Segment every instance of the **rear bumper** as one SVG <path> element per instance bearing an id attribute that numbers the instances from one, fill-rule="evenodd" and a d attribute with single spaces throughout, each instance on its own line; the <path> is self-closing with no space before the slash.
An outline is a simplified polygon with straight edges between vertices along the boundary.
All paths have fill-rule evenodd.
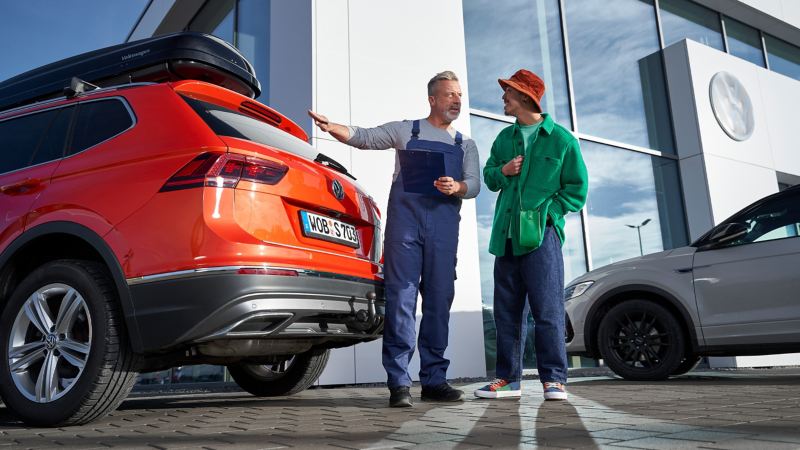
<path id="1" fill-rule="evenodd" d="M 236 339 L 276 340 L 292 338 L 324 342 L 334 341 L 335 346 L 344 346 L 379 338 L 382 332 L 385 303 L 383 282 L 334 274 L 297 270 L 297 276 L 239 274 L 239 266 L 164 274 L 128 280 L 134 307 L 135 323 L 139 324 L 144 353 L 161 352 L 204 343 Z"/>

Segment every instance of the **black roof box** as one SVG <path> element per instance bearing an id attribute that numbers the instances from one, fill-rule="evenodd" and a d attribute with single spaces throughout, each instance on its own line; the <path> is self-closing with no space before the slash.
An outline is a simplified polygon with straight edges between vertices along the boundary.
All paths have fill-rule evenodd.
<path id="1" fill-rule="evenodd" d="M 122 44 L 85 53 L 49 64 L 16 76 L 0 83 L 0 110 L 60 95 L 74 77 L 102 87 L 135 82 L 159 82 L 183 79 L 192 79 L 211 82 L 252 98 L 257 97 L 261 91 L 260 83 L 256 78 L 254 68 L 237 49 L 217 37 L 201 33 L 181 32 Z"/>

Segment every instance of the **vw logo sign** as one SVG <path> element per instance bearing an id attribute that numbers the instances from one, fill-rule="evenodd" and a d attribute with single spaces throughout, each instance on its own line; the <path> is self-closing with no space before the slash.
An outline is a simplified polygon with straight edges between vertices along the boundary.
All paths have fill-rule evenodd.
<path id="1" fill-rule="evenodd" d="M 712 77 L 709 88 L 710 100 L 714 115 L 722 130 L 731 138 L 737 141 L 744 141 L 752 135 L 754 127 L 753 107 L 749 96 L 741 82 L 730 73 L 722 71 L 717 73 Z"/>
<path id="2" fill-rule="evenodd" d="M 343 200 L 345 195 L 343 186 L 341 184 L 338 180 L 334 180 L 332 183 L 332 191 L 335 197 L 339 200 Z"/>

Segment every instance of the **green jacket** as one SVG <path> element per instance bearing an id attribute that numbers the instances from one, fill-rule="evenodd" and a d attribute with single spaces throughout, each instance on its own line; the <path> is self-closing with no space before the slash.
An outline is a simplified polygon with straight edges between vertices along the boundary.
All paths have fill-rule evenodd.
<path id="1" fill-rule="evenodd" d="M 483 171 L 485 184 L 492 191 L 500 191 L 496 204 L 489 249 L 490 254 L 503 257 L 510 225 L 513 255 L 522 255 L 531 252 L 536 248 L 520 246 L 519 241 L 519 225 L 520 203 L 518 192 L 522 192 L 522 204 L 525 209 L 535 209 L 550 199 L 547 213 L 563 245 L 564 237 L 564 214 L 579 211 L 585 204 L 588 185 L 587 171 L 581 154 L 578 140 L 567 130 L 554 122 L 548 114 L 542 114 L 543 121 L 537 133 L 532 135 L 519 176 L 507 177 L 501 173 L 502 166 L 515 157 L 523 154 L 524 147 L 518 122 L 502 130 L 494 141 L 489 158 Z"/>

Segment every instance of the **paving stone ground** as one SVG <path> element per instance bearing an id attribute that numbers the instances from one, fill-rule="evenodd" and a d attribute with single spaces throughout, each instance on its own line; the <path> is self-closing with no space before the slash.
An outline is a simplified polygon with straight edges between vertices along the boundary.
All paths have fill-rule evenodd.
<path id="1" fill-rule="evenodd" d="M 29 429 L 15 420 L 4 407 L 0 407 L 0 449 L 80 448 L 161 449 L 203 448 L 208 449 L 338 448 L 343 449 L 419 448 L 430 449 L 545 448 L 673 449 L 694 448 L 717 449 L 800 449 L 800 368 L 738 372 L 698 372 L 664 382 L 629 382 L 613 377 L 573 378 L 569 383 L 570 402 L 544 402 L 538 381 L 523 381 L 523 399 L 489 400 L 473 398 L 471 392 L 482 383 L 458 386 L 468 391 L 468 401 L 458 404 L 419 402 L 419 386 L 411 389 L 417 398 L 414 409 L 388 409 L 386 388 L 374 387 L 315 388 L 291 397 L 262 399 L 238 391 L 184 395 L 172 394 L 129 398 L 110 416 L 83 427 Z"/>

